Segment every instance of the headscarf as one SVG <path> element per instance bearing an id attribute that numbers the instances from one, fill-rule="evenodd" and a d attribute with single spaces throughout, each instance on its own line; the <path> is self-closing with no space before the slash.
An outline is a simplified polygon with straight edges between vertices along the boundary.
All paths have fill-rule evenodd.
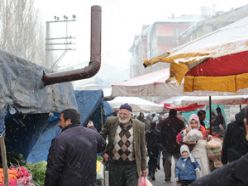
<path id="1" fill-rule="evenodd" d="M 189 126 L 191 129 L 190 123 L 193 119 L 194 120 L 198 123 L 198 130 L 200 127 L 200 122 L 199 118 L 196 114 L 192 114 L 191 116 L 190 114 L 189 121 Z"/>

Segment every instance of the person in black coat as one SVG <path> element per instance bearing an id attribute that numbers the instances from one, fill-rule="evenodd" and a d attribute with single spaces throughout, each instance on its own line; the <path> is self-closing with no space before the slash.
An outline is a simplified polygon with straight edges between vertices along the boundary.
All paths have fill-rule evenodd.
<path id="1" fill-rule="evenodd" d="M 149 175 L 153 181 L 154 179 L 155 181 L 155 174 L 157 166 L 157 160 L 159 155 L 160 145 L 160 134 L 159 130 L 156 129 L 156 122 L 152 122 L 151 124 L 151 128 L 146 133 L 146 138 L 148 153 L 149 158 L 148 165 L 148 171 Z"/>
<path id="2" fill-rule="evenodd" d="M 218 107 L 216 109 L 217 114 L 213 120 L 211 127 L 212 125 L 212 135 L 217 137 L 221 137 L 219 138 L 223 137 L 225 128 L 226 128 L 226 125 L 224 115 L 223 117 L 221 109 L 222 108 Z"/>
<path id="3" fill-rule="evenodd" d="M 76 110 L 72 109 L 68 109 L 61 112 L 60 117 L 60 122 L 59 126 L 62 128 L 62 132 L 54 139 L 52 141 L 48 156 L 47 165 L 46 175 L 45 180 L 45 186 L 95 186 L 96 178 L 96 163 L 97 153 L 103 151 L 105 147 L 105 141 L 97 131 L 86 127 L 80 126 L 80 114 Z"/>
<path id="4" fill-rule="evenodd" d="M 176 137 L 179 132 L 183 129 L 185 128 L 184 123 L 184 122 L 177 117 L 177 112 L 174 108 L 169 111 L 169 115 L 167 119 L 161 120 L 159 124 L 158 125 L 159 130 L 160 128 L 161 138 L 161 143 L 163 147 L 163 161 L 165 176 L 165 181 L 170 181 L 171 179 L 171 162 L 172 156 L 176 159 L 178 159 L 180 155 L 180 146 L 176 141 Z"/>
<path id="5" fill-rule="evenodd" d="M 222 151 L 222 155 L 221 159 L 223 164 L 228 164 L 226 163 L 231 162 L 238 159 L 243 155 L 247 153 L 248 153 L 248 136 L 247 138 L 248 132 L 248 122 L 247 124 L 248 118 L 248 107 L 247 107 L 243 109 L 242 108 L 241 112 L 236 115 L 236 120 L 228 125 L 224 137 Z"/>
<path id="6" fill-rule="evenodd" d="M 206 117 L 206 111 L 204 110 L 200 110 L 197 112 L 198 117 L 199 117 L 200 123 L 205 129 L 206 127 L 205 122 L 204 121 Z"/>
<path id="7" fill-rule="evenodd" d="M 191 185 L 194 186 L 247 186 L 248 184 L 248 175 L 247 177 L 248 169 L 248 154 L 246 154 L 246 155 L 240 158 L 240 159 L 226 165 L 221 168 L 214 170 L 212 173 L 197 180 Z"/>

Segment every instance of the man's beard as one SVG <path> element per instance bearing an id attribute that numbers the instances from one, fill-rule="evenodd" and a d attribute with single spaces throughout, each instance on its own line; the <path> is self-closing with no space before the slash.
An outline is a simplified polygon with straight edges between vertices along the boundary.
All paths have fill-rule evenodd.
<path id="1" fill-rule="evenodd" d="M 119 123 L 123 123 L 124 124 L 129 122 L 131 118 L 132 117 L 125 118 L 127 119 L 122 119 L 118 116 Z"/>

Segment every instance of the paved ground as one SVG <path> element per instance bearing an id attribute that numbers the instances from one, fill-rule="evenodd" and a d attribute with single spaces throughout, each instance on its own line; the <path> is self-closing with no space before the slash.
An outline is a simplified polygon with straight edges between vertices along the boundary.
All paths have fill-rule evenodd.
<path id="1" fill-rule="evenodd" d="M 174 169 L 172 172 L 172 177 L 171 182 L 166 182 L 164 181 L 165 177 L 162 164 L 162 159 L 161 161 L 161 166 L 160 164 L 161 169 L 157 171 L 155 175 L 156 179 L 155 181 L 151 181 L 151 182 L 153 185 L 154 186 L 180 186 L 180 184 L 177 184 L 175 181 L 174 176 L 175 178 L 174 173 Z M 174 165 L 174 161 L 172 161 L 172 168 Z"/>
<path id="2" fill-rule="evenodd" d="M 174 169 L 172 168 L 172 175 L 171 182 L 166 182 L 164 181 L 165 177 L 163 168 L 162 163 L 162 159 L 160 162 L 161 166 L 160 164 L 161 169 L 157 171 L 155 175 L 156 179 L 157 180 L 153 181 L 150 180 L 153 185 L 154 186 L 180 186 L 180 184 L 178 184 L 175 182 Z M 104 180 L 102 180 L 102 183 L 99 183 L 99 186 L 102 185 L 102 186 L 106 185 L 107 186 L 109 185 L 107 180 L 109 179 L 105 179 L 106 183 L 104 185 Z M 172 158 L 172 166 L 173 168 L 174 166 L 174 161 Z M 105 176 L 107 176 L 106 174 Z"/>
<path id="3" fill-rule="evenodd" d="M 176 184 L 176 183 L 175 181 L 167 182 L 164 181 L 164 174 L 162 170 L 158 170 L 156 173 L 156 179 L 155 181 L 151 181 L 151 182 L 153 185 L 154 186 L 180 186 L 180 184 Z"/>

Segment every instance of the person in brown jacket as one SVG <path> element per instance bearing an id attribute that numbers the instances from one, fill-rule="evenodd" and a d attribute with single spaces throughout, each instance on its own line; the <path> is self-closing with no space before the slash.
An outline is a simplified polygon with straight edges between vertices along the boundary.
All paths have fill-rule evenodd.
<path id="1" fill-rule="evenodd" d="M 145 125 L 140 121 L 132 118 L 132 110 L 131 106 L 126 103 L 126 104 L 121 105 L 118 113 L 116 117 L 109 117 L 106 122 L 101 132 L 101 134 L 108 142 L 105 152 L 103 156 L 105 161 L 109 161 L 109 186 L 138 186 L 138 176 L 146 176 L 146 155 L 145 132 Z"/>

